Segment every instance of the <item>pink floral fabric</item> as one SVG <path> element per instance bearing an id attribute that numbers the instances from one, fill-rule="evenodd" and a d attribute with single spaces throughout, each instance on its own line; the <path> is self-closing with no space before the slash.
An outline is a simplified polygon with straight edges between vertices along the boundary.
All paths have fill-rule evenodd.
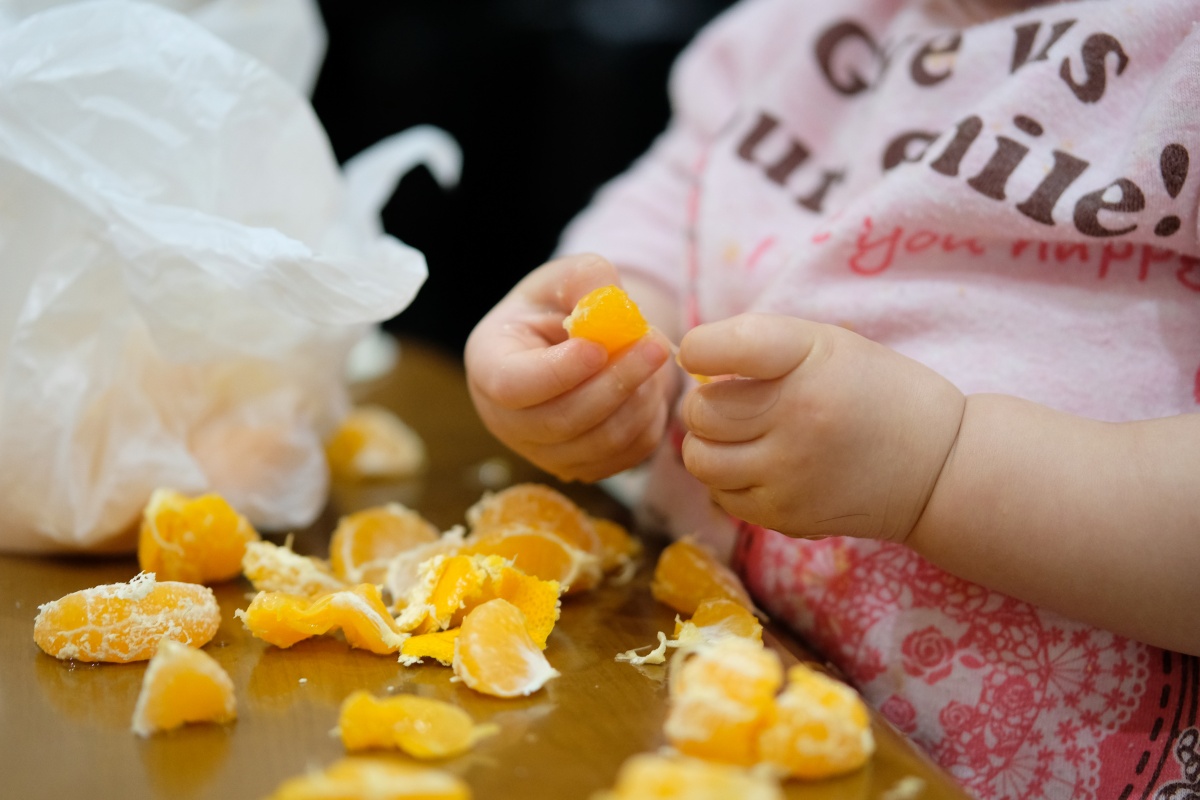
<path id="1" fill-rule="evenodd" d="M 776 618 L 798 631 L 849 678 L 894 726 L 917 742 L 970 791 L 982 799 L 1075 798 L 1082 800 L 1195 800 L 1200 797 L 1200 736 L 1197 717 L 1200 665 L 1197 658 L 1168 652 L 1063 618 L 947 574 L 905 548 L 887 543 L 834 539 L 810 542 L 747 526 L 740 531 L 735 561 L 758 602 Z"/>

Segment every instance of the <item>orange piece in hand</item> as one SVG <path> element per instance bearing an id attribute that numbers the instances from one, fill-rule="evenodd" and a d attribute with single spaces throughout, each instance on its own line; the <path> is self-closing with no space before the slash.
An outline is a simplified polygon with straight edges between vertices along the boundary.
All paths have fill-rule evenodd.
<path id="1" fill-rule="evenodd" d="M 650 588 L 655 599 L 684 614 L 694 614 L 701 603 L 710 597 L 723 597 L 738 603 L 748 609 L 753 609 L 754 605 L 737 575 L 710 551 L 690 537 L 685 537 L 668 545 L 659 556 Z"/>
<path id="2" fill-rule="evenodd" d="M 210 583 L 228 580 L 240 574 L 246 545 L 261 538 L 249 522 L 217 494 L 209 494 L 191 498 L 171 489 L 159 489 L 154 492 L 143 512 L 138 544 L 138 561 L 142 571 L 155 573 L 159 580 Z"/>
<path id="3" fill-rule="evenodd" d="M 466 686 L 481 693 L 504 698 L 530 695 L 550 680 L 560 673 L 551 667 L 538 645 L 527 631 L 524 615 L 515 605 L 500 597 L 477 606 L 464 618 L 455 647 L 453 666 L 454 673 Z"/>
<path id="4" fill-rule="evenodd" d="M 476 725 L 468 713 L 457 706 L 439 700 L 406 694 L 377 699 L 365 690 L 354 691 L 343 702 L 339 712 L 338 732 L 347 750 L 354 751 L 370 749 L 399 749 L 411 756 L 422 759 L 445 758 L 460 755 L 470 750 L 478 740 L 499 731 L 496 725 Z"/>
<path id="5" fill-rule="evenodd" d="M 43 651 L 56 658 L 124 663 L 152 658 L 163 636 L 198 647 L 210 641 L 220 625 L 220 610 L 212 590 L 197 584 L 156 580 L 154 574 L 142 573 L 127 583 L 103 585 L 79 591 L 40 606 L 34 625 L 34 639 Z"/>
<path id="6" fill-rule="evenodd" d="M 164 638 L 147 666 L 133 716 L 132 732 L 144 737 L 156 732 L 170 730 L 188 723 L 201 722 L 226 723 L 236 718 L 236 705 L 233 682 L 227 672 L 209 655 L 201 650 Z"/>
<path id="7" fill-rule="evenodd" d="M 577 302 L 571 314 L 564 319 L 563 326 L 571 338 L 581 337 L 602 345 L 610 355 L 635 342 L 649 331 L 649 326 L 637 306 L 620 286 L 608 285 L 591 291 Z"/>
<path id="8" fill-rule="evenodd" d="M 260 592 L 245 610 L 239 609 L 234 613 L 254 636 L 280 648 L 286 648 L 313 636 L 322 635 L 339 628 L 351 646 L 382 655 L 398 652 L 407 635 L 399 629 L 383 602 L 379 588 L 372 584 L 361 584 L 353 588 L 328 593 L 316 599 L 279 592 Z"/>

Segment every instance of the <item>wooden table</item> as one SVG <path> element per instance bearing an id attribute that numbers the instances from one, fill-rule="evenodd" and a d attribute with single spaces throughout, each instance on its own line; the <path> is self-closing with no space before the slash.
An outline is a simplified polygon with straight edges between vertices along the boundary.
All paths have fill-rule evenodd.
<path id="1" fill-rule="evenodd" d="M 616 663 L 615 653 L 656 642 L 656 631 L 673 629 L 674 613 L 652 599 L 647 589 L 656 543 L 649 540 L 649 555 L 632 582 L 566 599 L 546 654 L 562 676 L 528 699 L 504 700 L 478 695 L 451 679 L 451 669 L 434 663 L 405 668 L 394 659 L 350 649 L 339 639 L 324 636 L 281 651 L 251 637 L 232 613 L 248 603 L 249 584 L 239 580 L 216 587 L 224 622 L 207 650 L 228 670 L 237 688 L 239 719 L 229 726 L 199 725 L 142 740 L 128 730 L 145 665 L 64 663 L 42 653 L 31 638 L 38 605 L 85 587 L 128 580 L 138 571 L 134 558 L 43 558 L 0 556 L 0 797 L 27 800 L 38 798 L 222 798 L 265 798 L 284 779 L 343 756 L 340 741 L 330 735 L 341 700 L 356 687 L 376 693 L 408 692 L 455 701 L 481 722 L 497 722 L 503 733 L 480 743 L 470 754 L 439 765 L 469 781 L 476 798 L 583 798 L 612 785 L 618 767 L 628 756 L 664 745 L 665 668 Z M 462 521 L 465 510 L 485 490 L 484 479 L 539 480 L 562 488 L 592 513 L 627 522 L 626 510 L 596 487 L 562 486 L 513 456 L 483 429 L 469 403 L 458 358 L 416 341 L 404 341 L 398 369 L 358 389 L 356 399 L 388 405 L 419 432 L 430 449 L 430 469 L 421 478 L 405 482 L 335 487 L 329 508 L 313 526 L 297 535 L 296 550 L 324 556 L 327 538 L 339 514 L 395 499 L 420 511 L 443 529 Z M 875 721 L 879 750 L 867 768 L 840 780 L 787 786 L 788 798 L 878 799 L 906 775 L 924 779 L 923 800 L 966 797 L 953 783 L 883 721 Z M 765 638 L 789 662 L 811 657 L 798 642 L 772 628 Z"/>

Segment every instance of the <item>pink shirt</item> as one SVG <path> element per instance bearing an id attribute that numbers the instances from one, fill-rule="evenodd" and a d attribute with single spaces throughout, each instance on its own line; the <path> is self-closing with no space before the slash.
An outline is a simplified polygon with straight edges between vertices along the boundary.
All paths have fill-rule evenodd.
<path id="1" fill-rule="evenodd" d="M 1200 0 L 1094 0 L 1044 5 L 985 23 L 969 25 L 952 3 L 851 0 L 836 3 L 748 0 L 716 20 L 679 60 L 671 81 L 674 121 L 645 157 L 605 188 L 565 233 L 561 251 L 593 251 L 672 288 L 690 325 L 752 310 L 778 312 L 845 326 L 929 365 L 967 392 L 1003 392 L 1091 418 L 1118 421 L 1197 412 L 1200 398 L 1200 250 L 1197 238 L 1198 177 L 1189 156 L 1200 151 Z M 989 798 L 1179 798 L 1200 796 L 1199 660 L 1149 647 L 1066 619 L 948 575 L 900 546 L 839 538 L 809 543 L 746 528 L 739 537 L 735 561 L 760 602 L 833 660 L 898 728 L 909 734 L 977 796 Z M 663 447 L 651 463 L 643 510 L 676 532 L 698 532 L 729 550 L 736 524 L 706 502 L 704 491 L 683 471 L 675 447 Z"/>

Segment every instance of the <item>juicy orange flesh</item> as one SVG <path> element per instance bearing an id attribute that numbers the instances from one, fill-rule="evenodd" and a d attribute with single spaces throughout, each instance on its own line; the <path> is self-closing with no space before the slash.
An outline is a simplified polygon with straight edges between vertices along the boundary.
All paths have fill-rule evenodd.
<path id="1" fill-rule="evenodd" d="M 694 655 L 686 655 L 673 671 L 669 688 L 669 713 L 665 728 L 668 740 L 678 749 L 687 755 L 749 766 L 758 761 L 757 738 L 772 713 L 774 698 L 783 682 L 783 669 L 777 654 L 750 640 L 733 638 L 721 641 L 697 650 Z"/>
<path id="2" fill-rule="evenodd" d="M 547 530 L 561 537 L 579 549 L 597 556 L 602 554 L 602 545 L 588 514 L 565 495 L 544 484 L 525 483 L 511 486 L 499 492 L 484 497 L 467 512 L 474 536 L 481 536 L 487 531 L 514 523 L 520 523 L 536 528 Z"/>
<path id="3" fill-rule="evenodd" d="M 208 653 L 165 638 L 148 664 L 133 716 L 132 730 L 142 736 L 173 729 L 188 723 L 205 722 L 226 723 L 237 717 L 233 682 L 225 670 Z"/>
<path id="4" fill-rule="evenodd" d="M 514 567 L 529 575 L 545 580 L 557 581 L 566 593 L 575 593 L 596 587 L 601 578 L 600 559 L 579 549 L 554 532 L 514 523 L 506 526 L 494 528 L 468 540 L 463 552 L 470 554 L 486 554 L 500 556 L 511 561 Z"/>
<path id="5" fill-rule="evenodd" d="M 260 592 L 246 609 L 235 612 L 254 636 L 280 648 L 287 648 L 305 639 L 340 629 L 350 646 L 381 654 L 390 654 L 398 651 L 405 637 L 384 604 L 378 587 L 372 584 L 361 584 L 353 588 L 330 593 L 316 599 L 277 592 Z"/>
<path id="6" fill-rule="evenodd" d="M 330 540 L 330 564 L 335 575 L 351 583 L 383 583 L 390 559 L 396 555 L 417 546 L 437 541 L 440 535 L 438 528 L 414 511 L 396 503 L 366 509 L 344 517 L 339 522 Z"/>
<path id="7" fill-rule="evenodd" d="M 797 778 L 825 778 L 859 769 L 874 752 L 875 744 L 866 707 L 860 697 L 848 686 L 803 664 L 798 664 L 788 670 L 786 687 L 777 699 L 774 720 L 761 734 L 759 744 L 761 760 L 780 767 Z"/>
<path id="8" fill-rule="evenodd" d="M 452 757 L 467 752 L 480 738 L 496 731 L 494 726 L 477 726 L 468 713 L 456 706 L 439 700 L 411 695 L 398 695 L 379 699 L 362 690 L 353 693 L 343 701 L 339 714 L 338 732 L 347 750 L 354 751 L 368 749 L 399 749 L 414 757 L 424 759 Z"/>
<path id="9" fill-rule="evenodd" d="M 526 629 L 525 617 L 516 606 L 504 599 L 498 598 L 482 604 L 471 611 L 463 621 L 460 634 L 455 644 L 454 673 L 468 687 L 482 693 L 499 697 L 513 697 L 531 694 L 559 674 L 549 664 L 541 650 Z"/>
<path id="10" fill-rule="evenodd" d="M 370 798 L 374 800 L 402 800 L 406 798 L 425 800 L 470 800 L 472 795 L 468 785 L 462 779 L 442 770 L 383 759 L 352 757 L 337 761 L 321 772 L 314 772 L 284 781 L 267 800 L 349 800 L 353 798 Z"/>
<path id="11" fill-rule="evenodd" d="M 127 583 L 103 585 L 79 591 L 41 606 L 34 625 L 34 639 L 43 651 L 58 658 L 122 663 L 151 659 L 163 636 L 198 647 L 210 641 L 220 625 L 220 610 L 212 590 L 197 584 L 156 580 L 155 575 L 143 573 Z"/>
<path id="12" fill-rule="evenodd" d="M 678 639 L 691 629 L 696 637 L 709 640 L 726 636 L 737 636 L 750 639 L 762 643 L 762 625 L 757 618 L 739 603 L 724 597 L 710 597 L 699 604 L 695 612 L 689 620 L 684 621 L 677 618 L 674 636 Z"/>
<path id="13" fill-rule="evenodd" d="M 144 511 L 138 540 L 138 561 L 142 571 L 155 573 L 160 580 L 211 583 L 232 579 L 240 574 L 242 559 L 248 543 L 259 539 L 259 535 L 244 517 L 239 514 L 219 495 L 211 494 L 190 498 L 172 490 L 159 489 L 152 496 Z"/>
<path id="14" fill-rule="evenodd" d="M 702 601 L 713 597 L 725 597 L 751 610 L 753 604 L 739 578 L 710 551 L 688 536 L 669 544 L 659 556 L 650 588 L 655 599 L 684 614 L 693 615 Z"/>
<path id="15" fill-rule="evenodd" d="M 615 285 L 608 285 L 591 291 L 577 302 L 572 312 L 564 321 L 563 325 L 570 337 L 581 337 L 602 345 L 610 355 L 635 342 L 650 330 L 647 322 L 636 305 L 622 289 Z"/>

